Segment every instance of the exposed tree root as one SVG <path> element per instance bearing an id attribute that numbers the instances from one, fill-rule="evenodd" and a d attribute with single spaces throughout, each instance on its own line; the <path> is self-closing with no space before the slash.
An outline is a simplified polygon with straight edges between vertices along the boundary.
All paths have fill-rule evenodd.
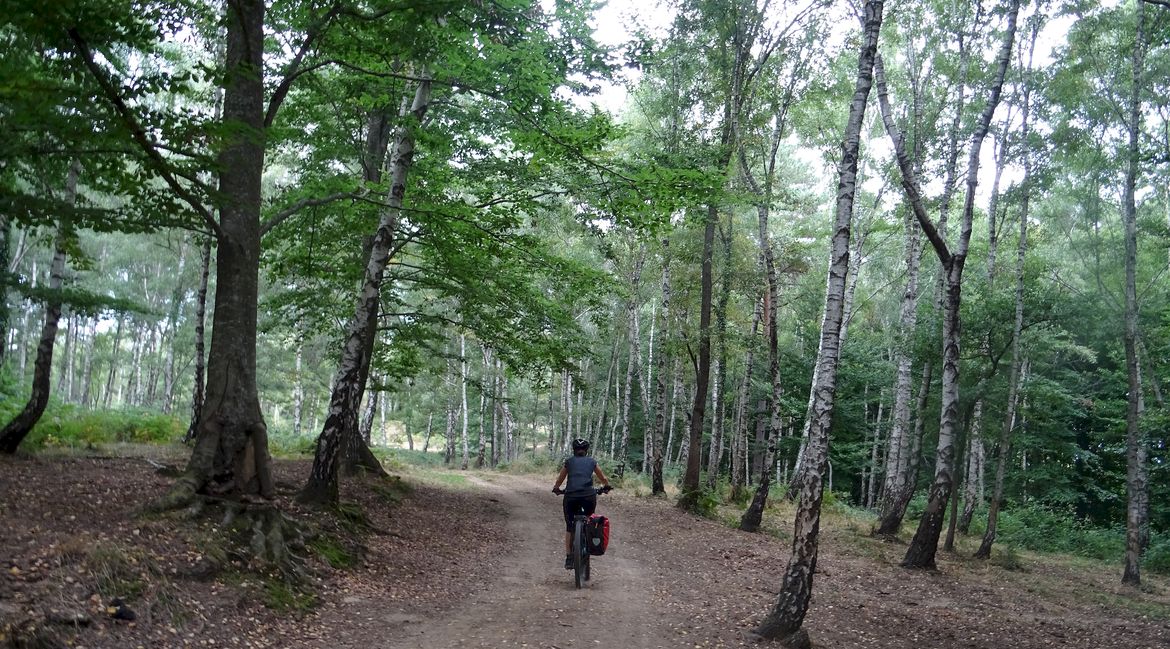
<path id="1" fill-rule="evenodd" d="M 223 523 L 237 542 L 236 554 L 249 568 L 278 574 L 285 582 L 298 584 L 307 581 L 305 561 L 303 555 L 306 550 L 305 532 L 302 526 L 276 507 L 266 504 L 227 503 Z"/>

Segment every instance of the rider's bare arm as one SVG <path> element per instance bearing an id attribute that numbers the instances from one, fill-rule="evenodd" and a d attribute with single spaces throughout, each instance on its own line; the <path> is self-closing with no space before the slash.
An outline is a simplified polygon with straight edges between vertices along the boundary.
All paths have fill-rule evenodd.
<path id="1" fill-rule="evenodd" d="M 561 485 L 567 477 L 567 468 L 563 466 L 560 472 L 553 487 L 553 492 L 558 491 Z"/>
<path id="2" fill-rule="evenodd" d="M 602 471 L 598 464 L 594 469 L 594 474 L 597 476 L 604 486 L 609 486 L 609 482 L 608 480 Z M 564 471 L 561 472 L 564 473 Z"/>

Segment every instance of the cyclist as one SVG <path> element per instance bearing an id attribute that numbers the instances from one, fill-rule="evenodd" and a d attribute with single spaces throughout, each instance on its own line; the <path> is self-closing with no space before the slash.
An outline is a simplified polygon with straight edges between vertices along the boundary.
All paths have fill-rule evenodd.
<path id="1" fill-rule="evenodd" d="M 604 487 L 609 487 L 609 482 L 594 458 L 588 456 L 590 445 L 589 440 L 578 438 L 572 441 L 573 455 L 567 458 L 553 486 L 553 492 L 558 494 L 564 493 L 563 510 L 566 524 L 565 545 L 565 569 L 573 569 L 572 545 L 573 517 L 580 512 L 586 515 L 592 515 L 596 508 L 596 491 L 594 490 L 592 478 L 596 475 Z M 559 487 L 568 479 L 564 492 Z"/>

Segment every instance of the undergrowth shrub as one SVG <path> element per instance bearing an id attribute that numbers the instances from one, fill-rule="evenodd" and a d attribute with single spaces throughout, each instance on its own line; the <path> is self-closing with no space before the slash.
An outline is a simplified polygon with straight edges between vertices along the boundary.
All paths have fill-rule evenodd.
<path id="1" fill-rule="evenodd" d="M 52 403 L 23 443 L 23 447 L 29 449 L 91 447 L 103 444 L 120 443 L 163 444 L 178 441 L 186 430 L 186 423 L 172 416 L 156 412 L 137 410 L 105 410 L 91 411 L 76 406 Z"/>
<path id="2" fill-rule="evenodd" d="M 1166 575 L 1170 575 L 1170 535 L 1164 534 L 1153 534 L 1151 540 L 1150 545 L 1145 554 L 1143 561 L 1143 567 L 1147 570 L 1153 573 Z"/>
<path id="3" fill-rule="evenodd" d="M 1051 508 L 1037 502 L 1005 509 L 1000 513 L 996 539 L 1004 544 L 1041 552 L 1062 553 L 1096 559 L 1111 560 L 1120 558 L 1124 551 L 1124 531 L 1117 529 L 1092 527 L 1079 520 L 1069 511 Z M 984 524 L 976 531 L 974 524 L 972 532 L 982 534 Z"/>

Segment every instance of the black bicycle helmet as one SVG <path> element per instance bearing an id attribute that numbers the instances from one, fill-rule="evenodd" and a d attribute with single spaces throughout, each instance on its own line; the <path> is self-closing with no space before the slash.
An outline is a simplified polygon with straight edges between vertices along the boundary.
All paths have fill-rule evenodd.
<path id="1" fill-rule="evenodd" d="M 583 438 L 577 438 L 572 441 L 572 448 L 574 452 L 581 451 L 587 451 L 590 447 L 590 442 Z"/>

